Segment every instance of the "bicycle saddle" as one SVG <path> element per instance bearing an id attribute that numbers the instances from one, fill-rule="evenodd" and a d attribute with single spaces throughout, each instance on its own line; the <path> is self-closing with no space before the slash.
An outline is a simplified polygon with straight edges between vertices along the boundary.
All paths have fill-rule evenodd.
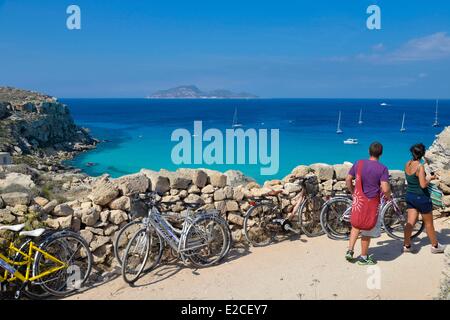
<path id="1" fill-rule="evenodd" d="M 25 224 L 20 224 L 16 225 L 8 225 L 0 226 L 0 230 L 7 230 L 15 232 L 19 232 L 21 230 L 25 227 Z"/>
<path id="2" fill-rule="evenodd" d="M 34 237 L 38 237 L 42 235 L 46 230 L 47 229 L 39 228 L 41 229 L 37 229 L 29 231 L 22 231 L 18 234 L 21 236 Z"/>

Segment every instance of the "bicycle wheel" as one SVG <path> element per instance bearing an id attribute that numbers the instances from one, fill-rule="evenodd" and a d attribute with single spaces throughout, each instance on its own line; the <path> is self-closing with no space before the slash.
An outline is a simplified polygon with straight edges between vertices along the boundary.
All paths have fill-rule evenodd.
<path id="1" fill-rule="evenodd" d="M 404 228 L 406 224 L 407 220 L 407 204 L 405 199 L 395 199 L 385 206 L 381 214 L 383 215 L 383 225 L 384 229 L 389 236 L 395 239 L 402 240 L 404 239 Z M 411 238 L 415 238 L 419 236 L 422 232 L 424 228 L 424 224 L 420 214 L 418 220 L 414 226 Z"/>
<path id="2" fill-rule="evenodd" d="M 132 284 L 137 281 L 140 276 L 145 270 L 150 271 L 159 263 L 163 252 L 163 243 L 159 235 L 152 229 L 148 227 L 145 227 L 136 232 L 129 242 L 123 256 L 122 271 L 122 275 L 125 282 Z"/>
<path id="3" fill-rule="evenodd" d="M 115 239 L 113 244 L 114 252 L 115 257 L 118 263 L 119 267 L 122 267 L 122 258 L 125 250 L 132 236 L 141 228 L 143 224 L 141 220 L 133 220 L 127 224 L 116 233 Z"/>
<path id="4" fill-rule="evenodd" d="M 38 281 L 33 282 L 29 282 L 21 292 L 28 298 L 34 300 L 41 300 L 46 298 L 50 296 L 49 292 L 44 289 Z M 20 251 L 25 253 L 28 252 L 29 245 L 32 239 L 26 239 L 19 247 Z M 13 260 L 15 264 L 24 261 L 24 257 L 21 253 L 16 253 Z M 27 266 L 25 265 L 18 268 L 23 274 L 25 274 Z"/>
<path id="5" fill-rule="evenodd" d="M 43 252 L 38 251 L 35 257 L 35 261 L 33 267 L 33 277 L 49 273 L 35 281 L 41 285 L 46 291 L 55 296 L 64 297 L 80 289 L 88 278 L 91 272 L 93 259 L 88 245 L 84 239 L 76 233 L 68 231 L 61 231 L 44 241 L 40 248 Z M 57 271 L 52 271 L 56 268 L 61 267 L 62 264 L 64 267 Z M 54 260 L 55 257 L 59 262 Z"/>
<path id="6" fill-rule="evenodd" d="M 344 240 L 348 239 L 350 234 L 351 228 L 350 217 L 352 200 L 348 198 L 339 197 L 331 200 L 325 204 L 321 212 L 320 219 L 321 225 L 323 229 L 327 234 L 331 238 L 337 240 Z"/>
<path id="7" fill-rule="evenodd" d="M 325 201 L 319 195 L 314 197 L 307 197 L 306 199 L 300 207 L 298 211 L 298 218 L 300 222 L 301 229 L 306 236 L 310 237 L 315 237 L 323 235 L 325 233 L 320 222 L 320 213 Z"/>
<path id="8" fill-rule="evenodd" d="M 272 242 L 277 232 L 281 230 L 280 226 L 272 221 L 278 217 L 277 210 L 272 204 L 262 203 L 250 208 L 245 216 L 243 226 L 245 236 L 248 242 L 254 246 L 266 246 Z"/>
<path id="9" fill-rule="evenodd" d="M 192 264 L 197 267 L 206 267 L 214 264 L 218 262 L 222 259 L 229 249 L 231 239 L 229 235 L 226 222 L 217 216 L 211 215 L 204 215 L 194 220 L 192 224 L 187 229 L 182 246 L 184 255 L 187 256 Z"/>

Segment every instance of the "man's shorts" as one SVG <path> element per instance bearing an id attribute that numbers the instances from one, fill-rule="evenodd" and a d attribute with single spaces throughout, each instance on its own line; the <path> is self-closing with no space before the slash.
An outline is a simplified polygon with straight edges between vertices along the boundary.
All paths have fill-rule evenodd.
<path id="1" fill-rule="evenodd" d="M 374 228 L 370 230 L 362 230 L 361 232 L 361 236 L 373 238 L 377 238 L 381 236 L 381 231 L 382 221 L 381 214 L 378 214 L 377 222 Z"/>

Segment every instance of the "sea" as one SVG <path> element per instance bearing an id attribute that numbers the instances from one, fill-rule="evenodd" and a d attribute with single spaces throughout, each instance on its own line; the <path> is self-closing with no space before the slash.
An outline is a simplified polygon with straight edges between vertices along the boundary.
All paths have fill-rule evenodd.
<path id="1" fill-rule="evenodd" d="M 450 124 L 450 100 L 439 100 L 439 127 L 433 127 L 436 107 L 436 100 L 342 99 L 129 99 L 77 99 L 68 98 L 59 100 L 68 105 L 76 123 L 89 129 L 92 135 L 102 141 L 96 149 L 79 155 L 69 162 L 94 177 L 108 172 L 113 178 L 137 172 L 142 168 L 157 170 L 162 168 L 173 171 L 179 168 L 207 168 L 222 171 L 232 169 L 241 171 L 261 183 L 267 180 L 280 179 L 290 173 L 296 166 L 317 163 L 337 164 L 347 161 L 352 162 L 368 156 L 368 148 L 371 142 L 378 141 L 384 145 L 384 151 L 381 160 L 390 170 L 403 169 L 405 162 L 410 158 L 409 149 L 412 144 L 422 142 L 428 147 L 445 126 Z M 226 151 L 225 133 L 227 129 L 232 129 L 233 124 L 239 124 L 243 130 L 255 129 L 258 134 L 257 139 L 265 140 L 258 129 L 267 129 L 268 151 L 271 161 L 258 156 L 256 163 L 251 163 L 247 153 L 244 164 L 227 163 L 206 163 L 203 159 L 195 165 L 192 155 L 189 163 L 178 164 L 173 160 L 172 150 L 180 142 L 171 140 L 173 132 L 178 129 L 186 129 L 193 135 L 191 144 L 194 149 L 194 139 L 202 139 L 194 135 L 194 121 L 202 121 L 203 134 L 207 129 L 215 128 L 224 134 L 224 155 Z M 272 145 L 270 141 L 271 129 L 279 129 L 278 152 L 271 155 Z M 275 163 L 278 157 L 278 163 L 269 174 L 261 169 Z M 344 139 L 358 139 L 358 144 L 344 144 Z M 339 112 L 341 116 L 340 127 L 343 133 L 337 134 Z M 211 142 L 203 141 L 203 150 Z M 400 132 L 404 115 L 404 131 Z M 361 112 L 363 124 L 358 124 Z"/>

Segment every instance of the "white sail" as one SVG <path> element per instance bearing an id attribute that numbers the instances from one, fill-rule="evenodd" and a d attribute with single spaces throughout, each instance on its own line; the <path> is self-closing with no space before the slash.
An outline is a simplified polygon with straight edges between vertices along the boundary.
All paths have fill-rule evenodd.
<path id="1" fill-rule="evenodd" d="M 234 128 L 243 127 L 241 126 L 243 125 L 238 123 L 237 111 L 237 107 L 236 106 L 235 111 L 233 119 L 232 127 Z"/>
<path id="2" fill-rule="evenodd" d="M 438 115 L 439 100 L 436 100 L 436 107 L 435 116 L 435 120 L 433 124 L 433 127 L 437 127 L 439 126 Z"/>
<path id="3" fill-rule="evenodd" d="M 406 129 L 404 125 L 405 123 L 405 113 L 403 114 L 402 125 L 400 131 L 402 132 L 406 131 Z"/>
<path id="4" fill-rule="evenodd" d="M 342 129 L 341 128 L 341 112 L 340 110 L 339 115 L 337 129 L 336 133 L 339 134 L 343 133 Z"/>
<path id="5" fill-rule="evenodd" d="M 362 117 L 362 109 L 360 109 L 360 112 L 358 124 L 361 124 L 359 125 L 363 124 Z"/>

